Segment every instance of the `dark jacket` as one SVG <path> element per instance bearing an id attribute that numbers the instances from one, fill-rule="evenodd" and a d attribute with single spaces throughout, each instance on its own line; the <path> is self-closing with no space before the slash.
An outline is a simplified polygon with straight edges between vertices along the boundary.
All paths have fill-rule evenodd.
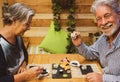
<path id="1" fill-rule="evenodd" d="M 7 75 L 7 63 L 5 59 L 3 51 L 1 45 L 0 46 L 0 82 L 14 82 L 14 75 Z M 28 64 L 28 54 L 25 48 L 22 38 L 21 39 L 22 43 L 21 44 L 22 47 L 24 52 L 25 60 Z M 0 39 L 2 37 L 0 34 Z"/>

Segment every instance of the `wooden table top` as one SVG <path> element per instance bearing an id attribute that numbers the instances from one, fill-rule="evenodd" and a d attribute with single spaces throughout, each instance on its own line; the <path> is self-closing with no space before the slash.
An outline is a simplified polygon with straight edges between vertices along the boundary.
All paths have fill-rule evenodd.
<path id="1" fill-rule="evenodd" d="M 32 64 L 47 64 L 60 63 L 60 59 L 61 60 L 66 57 L 71 61 L 74 60 L 76 60 L 80 62 L 80 64 L 96 64 L 101 72 L 102 72 L 102 70 L 98 62 L 99 61 L 89 61 L 87 60 L 82 56 L 78 54 L 37 54 L 39 55 L 31 54 L 33 55 L 29 55 L 29 62 L 27 63 Z M 28 82 L 86 82 L 85 78 L 78 78 L 64 79 L 59 79 L 45 78 L 38 80 L 37 78 Z"/>

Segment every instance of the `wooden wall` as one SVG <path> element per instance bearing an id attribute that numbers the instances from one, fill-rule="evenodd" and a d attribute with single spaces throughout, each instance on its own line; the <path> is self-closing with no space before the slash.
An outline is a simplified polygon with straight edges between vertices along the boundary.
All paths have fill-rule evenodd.
<path id="1" fill-rule="evenodd" d="M 3 0 L 0 0 L 0 30 L 3 26 L 2 15 L 2 10 Z"/>
<path id="2" fill-rule="evenodd" d="M 40 41 L 38 42 L 39 44 L 41 42 L 47 33 L 49 29 L 50 24 L 53 18 L 53 13 L 51 12 L 53 12 L 51 8 L 52 8 L 52 4 L 51 0 L 8 0 L 9 4 L 10 5 L 11 5 L 16 2 L 21 2 L 26 4 L 32 8 L 36 11 L 36 14 L 33 19 L 31 26 L 31 30 L 27 31 L 24 35 L 24 37 L 31 37 L 35 39 L 41 39 L 36 41 Z M 80 31 L 81 35 L 85 37 L 84 39 L 88 41 L 89 38 L 88 37 L 89 33 L 93 33 L 98 31 L 97 27 L 96 26 L 95 20 L 93 19 L 95 19 L 93 15 L 90 11 L 90 9 L 91 5 L 94 0 L 76 0 L 76 12 L 75 16 L 76 20 L 76 30 Z M 67 12 L 69 11 L 64 11 L 61 15 L 62 24 L 62 28 L 65 29 L 66 29 L 66 21 L 68 20 L 66 20 L 69 13 Z M 3 27 L 2 16 L 2 11 L 1 11 L 2 9 L 0 9 L 0 28 Z M 2 7 L 4 0 L 0 0 L 0 8 L 2 8 Z M 33 42 L 30 43 L 36 44 L 38 43 L 37 42 L 34 42 L 30 39 L 32 38 L 28 38 Z M 29 39 L 27 38 L 24 40 L 28 40 Z"/>
<path id="3" fill-rule="evenodd" d="M 32 8 L 35 9 L 36 13 L 36 14 L 33 19 L 31 26 L 32 26 L 30 31 L 26 32 L 24 36 L 27 37 L 42 36 L 42 37 L 46 35 L 49 29 L 50 24 L 52 19 L 53 19 L 53 15 L 51 7 L 52 7 L 52 3 L 51 0 L 9 0 L 9 3 L 12 4 L 14 3 L 12 2 L 22 2 L 28 5 Z M 95 17 L 91 14 L 90 9 L 91 5 L 94 0 L 76 0 L 76 12 L 75 16 L 76 20 L 76 29 L 81 32 L 81 35 L 84 36 L 88 36 L 88 33 L 95 32 L 99 31 L 98 30 L 95 23 L 94 18 Z M 66 29 L 64 28 L 66 28 L 66 23 L 67 19 L 66 21 L 68 15 L 68 11 L 64 11 L 61 16 L 62 22 L 62 28 Z"/>

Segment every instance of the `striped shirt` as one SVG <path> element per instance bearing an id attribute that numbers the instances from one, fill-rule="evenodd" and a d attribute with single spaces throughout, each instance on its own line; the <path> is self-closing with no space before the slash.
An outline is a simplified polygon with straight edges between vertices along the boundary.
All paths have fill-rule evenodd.
<path id="1" fill-rule="evenodd" d="M 103 82 L 120 82 L 120 33 L 119 33 L 116 38 L 116 40 L 115 38 L 112 44 L 112 48 L 109 48 L 110 44 L 109 45 L 108 36 L 107 38 L 104 34 L 100 36 L 100 38 L 92 45 L 88 47 L 89 46 L 87 46 L 83 43 L 78 47 L 76 48 L 78 49 L 80 54 L 81 54 L 86 58 L 91 60 L 95 59 L 99 59 L 101 64 L 103 68 Z"/>

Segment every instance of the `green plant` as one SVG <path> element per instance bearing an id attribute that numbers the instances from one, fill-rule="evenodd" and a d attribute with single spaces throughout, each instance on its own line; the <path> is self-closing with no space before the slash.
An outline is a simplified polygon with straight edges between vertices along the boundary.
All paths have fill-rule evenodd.
<path id="1" fill-rule="evenodd" d="M 53 13 L 54 17 L 54 22 L 55 30 L 58 31 L 61 29 L 60 18 L 61 10 L 60 1 L 58 0 L 52 0 L 53 6 L 52 7 L 53 11 L 54 15 Z"/>
<path id="2" fill-rule="evenodd" d="M 76 50 L 73 44 L 72 43 L 70 35 L 70 33 L 74 31 L 75 29 L 75 23 L 76 25 L 75 20 L 75 16 L 74 18 L 75 10 L 75 0 L 52 0 L 52 5 L 53 3 L 52 8 L 53 11 L 54 15 L 53 13 L 54 17 L 53 19 L 54 21 L 54 27 L 55 25 L 54 29 L 57 31 L 60 31 L 61 29 L 61 23 L 60 16 L 63 10 L 68 10 L 69 12 L 69 16 L 68 14 L 67 20 L 68 20 L 66 24 L 67 26 L 67 30 L 69 33 L 68 37 L 69 36 L 67 39 L 70 43 L 69 44 L 66 48 L 67 48 L 67 53 L 75 53 L 76 51 Z"/>

